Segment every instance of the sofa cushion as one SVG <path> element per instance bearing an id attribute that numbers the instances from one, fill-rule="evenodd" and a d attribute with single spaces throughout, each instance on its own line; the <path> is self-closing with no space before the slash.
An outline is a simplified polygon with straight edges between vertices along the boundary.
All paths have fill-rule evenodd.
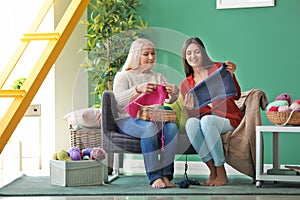
<path id="1" fill-rule="evenodd" d="M 101 108 L 83 108 L 85 109 L 76 110 L 69 113 L 64 116 L 63 119 L 64 120 L 74 128 L 76 129 L 85 128 L 100 128 L 101 126 Z"/>

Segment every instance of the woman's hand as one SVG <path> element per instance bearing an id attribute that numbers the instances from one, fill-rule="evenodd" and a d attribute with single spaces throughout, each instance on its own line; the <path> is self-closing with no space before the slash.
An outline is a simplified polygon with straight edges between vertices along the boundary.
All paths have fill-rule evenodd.
<path id="1" fill-rule="evenodd" d="M 157 84 L 155 83 L 146 83 L 138 85 L 137 84 L 136 89 L 135 87 L 137 93 L 142 93 L 149 94 L 153 92 L 155 89 L 156 91 Z"/>
<path id="2" fill-rule="evenodd" d="M 190 93 L 187 93 L 185 96 L 184 102 L 183 102 L 186 109 L 189 110 L 193 110 L 194 108 L 194 95 Z"/>
<path id="3" fill-rule="evenodd" d="M 225 63 L 226 65 L 226 69 L 231 73 L 232 77 L 236 69 L 236 65 L 234 63 L 227 61 Z"/>
<path id="4" fill-rule="evenodd" d="M 174 84 L 172 84 L 164 83 L 164 87 L 165 87 L 168 94 L 172 96 L 174 96 L 179 94 L 179 88 Z"/>

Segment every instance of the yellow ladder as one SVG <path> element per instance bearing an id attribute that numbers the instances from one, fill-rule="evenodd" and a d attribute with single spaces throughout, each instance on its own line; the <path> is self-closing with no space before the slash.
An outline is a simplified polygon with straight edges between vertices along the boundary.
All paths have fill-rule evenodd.
<path id="1" fill-rule="evenodd" d="M 91 0 L 71 0 L 69 5 L 53 33 L 36 33 L 36 32 L 46 16 L 52 5 L 54 4 L 55 0 L 47 0 L 38 14 L 28 32 L 21 37 L 21 41 L 14 54 L 0 75 L 0 98 L 14 98 L 0 122 L 0 153 L 1 153 L 30 104 L 47 75 L 63 48 L 88 5 Z M 32 40 L 43 40 L 41 41 L 49 40 L 44 50 L 41 54 L 35 65 L 20 90 L 11 90 L 3 89 L 3 87 L 9 77 L 12 73 L 19 60 L 20 60 L 27 47 Z"/>

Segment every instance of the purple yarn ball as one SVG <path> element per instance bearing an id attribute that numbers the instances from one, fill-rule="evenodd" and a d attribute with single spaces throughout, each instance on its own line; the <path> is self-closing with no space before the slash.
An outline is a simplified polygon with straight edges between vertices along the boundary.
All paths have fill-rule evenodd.
<path id="1" fill-rule="evenodd" d="M 290 106 L 291 104 L 292 98 L 289 94 L 285 93 L 281 93 L 283 94 L 278 95 L 275 100 L 286 100 L 289 104 Z"/>
<path id="2" fill-rule="evenodd" d="M 71 151 L 70 154 L 70 158 L 73 160 L 81 160 L 81 157 L 80 152 L 76 151 Z"/>
<path id="3" fill-rule="evenodd" d="M 72 147 L 69 151 L 70 158 L 73 160 L 81 160 L 80 149 L 77 147 Z"/>
<path id="4" fill-rule="evenodd" d="M 82 152 L 83 156 L 87 155 L 90 156 L 91 148 L 85 148 L 87 149 L 83 149 Z"/>
<path id="5" fill-rule="evenodd" d="M 76 151 L 80 153 L 80 149 L 79 148 L 74 146 L 75 147 L 72 147 L 69 151 L 69 153 L 72 152 Z"/>

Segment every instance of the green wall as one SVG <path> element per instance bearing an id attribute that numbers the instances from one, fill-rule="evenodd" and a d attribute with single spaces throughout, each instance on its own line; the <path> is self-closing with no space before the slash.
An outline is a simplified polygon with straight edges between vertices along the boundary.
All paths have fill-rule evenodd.
<path id="1" fill-rule="evenodd" d="M 180 57 L 182 44 L 186 37 L 198 36 L 203 40 L 210 56 L 216 61 L 230 60 L 237 64 L 237 69 L 236 74 L 242 89 L 244 91 L 254 88 L 258 88 L 265 91 L 270 102 L 278 95 L 284 92 L 288 93 L 295 99 L 300 99 L 300 77 L 300 64 L 298 63 L 300 42 L 300 11 L 300 0 L 276 0 L 276 7 L 254 8 L 230 9 L 216 10 L 216 0 L 141 0 L 142 6 L 139 11 L 145 20 L 154 31 L 150 34 L 158 50 L 158 58 L 159 70 L 168 69 L 163 66 L 168 66 L 172 68 L 173 72 L 165 71 L 172 82 L 178 83 L 183 77 L 183 72 Z M 281 140 L 281 160 L 286 163 L 293 164 L 300 164 L 300 156 L 295 153 L 299 151 L 300 134 L 295 136 L 295 134 L 285 133 L 286 136 Z M 269 134 L 265 134 L 265 150 L 270 152 L 266 154 L 267 162 L 270 162 L 272 154 L 271 143 L 272 139 Z M 262 111 L 263 124 L 270 124 L 266 118 Z"/>

